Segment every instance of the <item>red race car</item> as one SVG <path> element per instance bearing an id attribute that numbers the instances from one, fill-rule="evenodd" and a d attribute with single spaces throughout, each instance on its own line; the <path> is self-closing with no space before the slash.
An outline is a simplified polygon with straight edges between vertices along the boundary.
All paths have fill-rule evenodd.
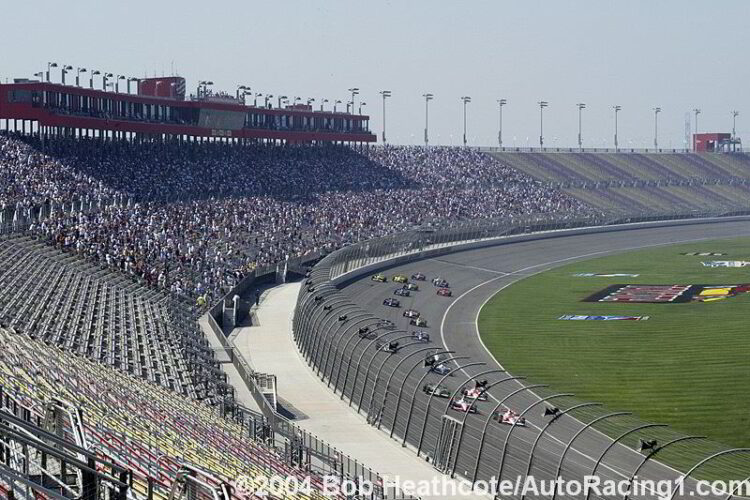
<path id="1" fill-rule="evenodd" d="M 439 288 L 436 292 L 438 296 L 451 297 L 452 293 L 451 289 L 447 288 Z"/>

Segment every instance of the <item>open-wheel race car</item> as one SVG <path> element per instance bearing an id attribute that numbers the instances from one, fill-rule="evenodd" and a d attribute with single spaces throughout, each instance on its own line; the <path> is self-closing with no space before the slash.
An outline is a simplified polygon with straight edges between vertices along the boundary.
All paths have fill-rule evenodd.
<path id="1" fill-rule="evenodd" d="M 458 399 L 453 399 L 450 404 L 450 408 L 460 412 L 474 414 L 478 414 L 479 412 L 475 404 L 469 401 L 464 398 Z"/>
<path id="2" fill-rule="evenodd" d="M 407 276 L 399 274 L 392 276 L 392 281 L 398 283 L 406 283 L 409 281 L 408 280 Z"/>
<path id="3" fill-rule="evenodd" d="M 484 390 L 487 386 L 487 380 L 475 380 L 473 387 L 464 387 L 462 390 L 462 394 L 465 399 L 469 400 L 488 401 L 488 395 Z"/>
<path id="4" fill-rule="evenodd" d="M 498 422 L 505 425 L 526 426 L 526 421 L 525 417 L 521 417 L 518 413 L 510 409 L 507 409 L 496 412 L 495 417 Z"/>
<path id="5" fill-rule="evenodd" d="M 424 318 L 420 317 L 410 318 L 410 325 L 418 327 L 423 327 L 423 328 L 428 326 L 427 322 Z"/>
<path id="6" fill-rule="evenodd" d="M 437 292 L 435 293 L 439 296 L 450 297 L 452 296 L 452 292 L 450 288 L 438 288 Z"/>
<path id="7" fill-rule="evenodd" d="M 408 289 L 404 288 L 398 288 L 394 291 L 394 295 L 406 297 L 408 297 L 410 296 L 410 292 Z"/>
<path id="8" fill-rule="evenodd" d="M 385 319 L 381 319 L 377 322 L 376 327 L 378 328 L 386 330 L 391 330 L 395 329 L 395 324 L 393 321 Z"/>
<path id="9" fill-rule="evenodd" d="M 440 288 L 449 288 L 450 286 L 447 280 L 444 279 L 439 277 L 437 277 L 432 280 L 432 283 L 435 287 Z"/>
<path id="10" fill-rule="evenodd" d="M 403 316 L 409 318 L 418 318 L 420 315 L 419 311 L 418 311 L 414 309 L 407 309 L 403 312 Z"/>
<path id="11" fill-rule="evenodd" d="M 385 283 L 383 282 L 387 282 L 387 279 L 385 275 L 380 273 L 372 276 L 371 279 L 373 281 Z"/>
<path id="12" fill-rule="evenodd" d="M 407 283 L 403 285 L 403 288 L 409 291 L 418 291 L 419 289 L 418 285 L 414 283 Z"/>
<path id="13" fill-rule="evenodd" d="M 390 353 L 396 353 L 399 348 L 399 341 L 389 341 L 387 342 L 376 342 L 375 346 L 377 350 Z"/>
<path id="14" fill-rule="evenodd" d="M 400 307 L 400 303 L 397 299 L 389 297 L 390 298 L 386 298 L 383 302 L 383 305 L 390 307 L 394 307 L 396 308 Z"/>
<path id="15" fill-rule="evenodd" d="M 413 274 L 412 274 L 411 278 L 414 280 L 419 281 L 424 281 L 426 280 L 426 276 L 422 273 L 418 272 Z"/>
<path id="16" fill-rule="evenodd" d="M 359 328 L 357 333 L 360 338 L 367 339 L 374 339 L 376 335 L 373 331 L 370 330 L 370 327 L 366 326 Z"/>
<path id="17" fill-rule="evenodd" d="M 430 341 L 430 336 L 428 332 L 423 331 L 419 330 L 420 331 L 412 331 L 411 335 L 413 339 L 417 341 L 426 343 Z"/>
<path id="18" fill-rule="evenodd" d="M 446 399 L 451 397 L 451 393 L 449 389 L 445 386 L 441 384 L 435 384 L 427 383 L 422 388 L 423 392 L 429 395 Z"/>

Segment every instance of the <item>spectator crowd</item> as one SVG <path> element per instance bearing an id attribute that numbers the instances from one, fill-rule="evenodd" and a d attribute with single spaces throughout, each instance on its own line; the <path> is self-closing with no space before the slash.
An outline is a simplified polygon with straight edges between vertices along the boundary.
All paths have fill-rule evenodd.
<path id="1" fill-rule="evenodd" d="M 32 227 L 63 248 L 94 258 L 187 298 L 212 303 L 252 269 L 312 252 L 333 249 L 350 243 L 412 228 L 427 222 L 437 223 L 529 213 L 583 213 L 589 208 L 562 193 L 546 187 L 488 155 L 466 148 L 378 147 L 360 150 L 334 146 L 235 146 L 220 144 L 132 143 L 66 139 L 47 141 L 43 149 L 31 140 L 0 135 L 0 210 L 85 198 L 91 200 L 130 199 L 131 203 L 99 204 L 102 208 L 73 215 L 58 212 Z"/>

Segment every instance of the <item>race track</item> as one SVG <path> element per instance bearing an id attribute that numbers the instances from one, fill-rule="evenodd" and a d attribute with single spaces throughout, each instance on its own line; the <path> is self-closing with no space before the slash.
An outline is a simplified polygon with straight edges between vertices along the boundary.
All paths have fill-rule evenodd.
<path id="1" fill-rule="evenodd" d="M 460 363 L 484 363 L 460 370 L 442 382 L 453 391 L 483 372 L 501 369 L 503 360 L 495 360 L 484 347 L 478 335 L 476 320 L 482 305 L 499 290 L 526 276 L 574 261 L 658 245 L 750 235 L 750 221 L 728 221 L 708 224 L 639 229 L 510 243 L 477 250 L 469 250 L 386 269 L 388 283 L 375 283 L 367 275 L 343 288 L 342 293 L 353 302 L 378 317 L 395 321 L 397 330 L 382 338 L 396 339 L 415 329 L 401 315 L 405 308 L 416 308 L 429 323 L 427 330 L 432 338 L 431 344 L 418 344 L 402 337 L 400 351 L 392 356 L 376 351 L 371 341 L 339 342 L 344 336 L 330 341 L 328 349 L 333 349 L 336 357 L 353 359 L 352 363 L 341 362 L 345 369 L 355 370 L 353 363 L 358 360 L 363 369 L 372 366 L 373 378 L 363 377 L 359 381 L 347 379 L 352 387 L 345 395 L 361 393 L 369 416 L 377 415 L 383 429 L 393 428 L 396 436 L 404 436 L 411 394 L 416 390 L 416 399 L 407 433 L 408 444 L 415 446 L 422 440 L 422 452 L 433 455 L 440 432 L 440 415 L 445 412 L 447 400 L 429 397 L 420 390 L 421 384 L 442 380 L 436 373 L 425 376 L 425 367 L 414 365 L 424 358 L 424 353 L 415 351 L 429 347 L 444 348 L 467 358 Z M 525 477 L 529 466 L 529 451 L 548 419 L 541 417 L 545 404 L 538 404 L 526 414 L 529 427 L 515 429 L 508 440 L 510 427 L 487 421 L 491 410 L 501 403 L 520 412 L 540 401 L 533 391 L 521 390 L 523 380 L 506 380 L 491 387 L 489 402 L 477 402 L 481 415 L 469 415 L 457 440 L 459 446 L 454 471 L 471 479 L 478 458 L 478 480 L 496 476 L 506 447 L 502 478 Z M 560 466 L 562 476 L 569 478 L 590 474 L 595 463 L 612 441 L 592 428 L 582 432 L 583 423 L 566 414 L 549 428 L 539 440 L 531 465 L 531 473 L 540 479 L 554 479 Z M 596 472 L 603 479 L 627 480 L 643 459 L 643 455 L 617 444 L 607 451 Z M 382 306 L 383 298 L 392 297 L 396 285 L 389 279 L 395 274 L 411 275 L 417 272 L 426 273 L 427 279 L 409 298 L 401 297 L 401 309 Z M 643 467 L 638 477 L 658 479 L 678 477 L 677 471 L 652 460 Z M 429 280 L 436 276 L 444 277 L 450 283 L 454 297 L 438 297 Z M 512 376 L 507 373 L 490 373 L 481 377 L 493 383 Z M 561 464 L 560 458 L 566 446 L 576 436 Z M 449 410 L 448 414 L 461 421 L 464 414 Z M 654 498 L 650 493 L 632 498 Z M 394 421 L 395 405 L 401 407 Z M 432 416 L 425 420 L 425 410 Z M 426 422 L 423 436 L 420 428 Z"/>

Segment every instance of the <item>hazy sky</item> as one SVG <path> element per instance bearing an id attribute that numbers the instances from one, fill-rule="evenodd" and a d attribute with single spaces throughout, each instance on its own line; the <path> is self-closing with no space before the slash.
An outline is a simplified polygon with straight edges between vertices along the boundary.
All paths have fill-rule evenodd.
<path id="1" fill-rule="evenodd" d="M 653 144 L 653 106 L 660 106 L 660 146 L 683 146 L 685 112 L 700 107 L 700 131 L 732 131 L 731 109 L 739 109 L 738 134 L 750 147 L 749 49 L 750 0 L 727 0 L 720 3 L 691 0 L 462 1 L 432 0 L 377 1 L 313 0 L 242 1 L 38 0 L 31 2 L 2 0 L 0 78 L 29 77 L 51 61 L 135 76 L 170 74 L 173 66 L 193 90 L 198 79 L 211 79 L 217 88 L 233 92 L 238 84 L 247 84 L 260 93 L 347 100 L 347 87 L 360 87 L 373 130 L 380 134 L 383 112 L 378 90 L 391 89 L 387 119 L 389 143 L 422 143 L 425 91 L 436 94 L 430 106 L 431 143 L 459 144 L 462 132 L 462 95 L 472 96 L 468 114 L 469 142 L 473 145 L 496 145 L 498 117 L 496 99 L 504 96 L 504 145 L 537 145 L 539 132 L 539 99 L 551 103 L 545 111 L 545 145 L 575 145 L 577 132 L 576 102 L 584 102 L 584 146 L 612 145 L 614 104 L 619 104 L 620 147 L 644 147 Z"/>

